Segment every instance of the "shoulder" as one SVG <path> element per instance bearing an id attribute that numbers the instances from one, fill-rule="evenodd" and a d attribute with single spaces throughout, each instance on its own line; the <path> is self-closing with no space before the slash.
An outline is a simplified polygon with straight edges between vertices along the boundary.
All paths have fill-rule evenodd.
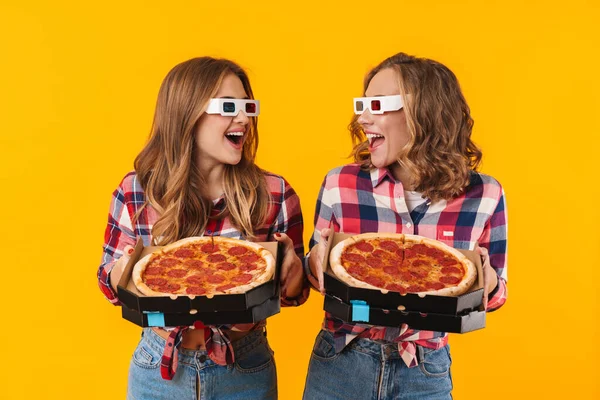
<path id="1" fill-rule="evenodd" d="M 499 199 L 503 194 L 503 189 L 500 183 L 492 176 L 474 171 L 472 171 L 470 177 L 470 181 L 469 185 L 466 189 L 466 193 L 468 197 L 477 197 Z"/>
<path id="2" fill-rule="evenodd" d="M 356 187 L 356 182 L 364 179 L 370 181 L 370 172 L 361 168 L 360 164 L 349 164 L 337 167 L 329 171 L 324 178 L 323 186 L 326 188 L 343 187 Z"/>
<path id="3" fill-rule="evenodd" d="M 130 171 L 132 172 L 127 173 L 121 181 L 116 191 L 115 190 L 115 195 L 123 196 L 124 200 L 130 198 L 135 198 L 139 200 L 140 197 L 144 195 L 143 189 L 135 171 Z"/>
<path id="4" fill-rule="evenodd" d="M 263 171 L 264 176 L 267 186 L 269 192 L 273 195 L 280 195 L 284 193 L 288 190 L 293 190 L 291 186 L 287 180 L 283 176 L 266 171 Z"/>

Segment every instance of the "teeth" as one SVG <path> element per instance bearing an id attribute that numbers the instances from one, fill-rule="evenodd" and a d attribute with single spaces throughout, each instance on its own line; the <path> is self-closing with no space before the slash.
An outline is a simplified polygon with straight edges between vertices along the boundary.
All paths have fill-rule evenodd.
<path id="1" fill-rule="evenodd" d="M 226 135 L 229 136 L 243 136 L 244 134 L 244 132 L 227 132 Z"/>
<path id="2" fill-rule="evenodd" d="M 366 134 L 367 139 L 370 141 L 372 141 L 377 138 L 383 137 L 383 135 L 377 134 Z"/>

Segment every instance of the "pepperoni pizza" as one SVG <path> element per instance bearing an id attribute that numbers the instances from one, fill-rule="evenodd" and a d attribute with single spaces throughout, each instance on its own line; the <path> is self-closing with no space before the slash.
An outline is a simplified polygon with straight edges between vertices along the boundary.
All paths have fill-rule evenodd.
<path id="1" fill-rule="evenodd" d="M 477 275 L 476 267 L 464 254 L 438 241 L 414 235 L 374 233 L 352 236 L 340 242 L 331 250 L 329 262 L 332 270 L 339 279 L 351 286 L 399 292 L 400 294 L 415 293 L 449 296 L 464 294 L 473 284 Z"/>
<path id="2" fill-rule="evenodd" d="M 216 236 L 218 237 L 193 237 L 180 240 L 147 255 L 137 262 L 133 268 L 132 277 L 134 284 L 141 293 L 148 296 L 181 295 L 204 295 L 242 293 L 271 279 L 275 270 L 275 259 L 268 250 L 256 243 Z"/>

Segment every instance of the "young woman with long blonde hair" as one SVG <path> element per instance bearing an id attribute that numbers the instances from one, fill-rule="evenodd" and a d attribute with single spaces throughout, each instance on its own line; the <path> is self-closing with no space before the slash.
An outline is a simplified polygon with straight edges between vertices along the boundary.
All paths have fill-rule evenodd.
<path id="1" fill-rule="evenodd" d="M 217 235 L 254 241 L 281 240 L 285 248 L 281 277 L 283 305 L 298 305 L 307 300 L 308 288 L 301 266 L 303 223 L 298 196 L 283 177 L 261 170 L 254 162 L 258 145 L 257 117 L 259 110 L 246 73 L 236 64 L 228 60 L 203 57 L 189 60 L 173 67 L 160 87 L 150 139 L 135 161 L 135 171 L 128 173 L 113 194 L 105 236 L 103 258 L 98 272 L 99 286 L 108 300 L 118 305 L 116 285 L 137 239 L 141 238 L 145 245 L 165 245 L 186 237 L 206 235 Z M 163 398 L 227 399 L 232 398 L 273 399 L 278 397 L 275 364 L 265 334 L 265 321 L 255 324 L 209 326 L 204 329 L 172 328 L 146 328 L 130 363 L 127 398 L 137 400 Z M 225 111 L 222 99 L 230 99 Z"/>

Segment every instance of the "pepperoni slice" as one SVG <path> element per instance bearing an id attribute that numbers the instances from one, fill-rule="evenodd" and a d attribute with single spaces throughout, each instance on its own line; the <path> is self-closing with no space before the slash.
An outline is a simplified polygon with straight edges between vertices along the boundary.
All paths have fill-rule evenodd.
<path id="1" fill-rule="evenodd" d="M 440 259 L 442 259 L 445 255 L 446 254 L 442 251 L 438 249 L 432 248 L 428 248 L 428 249 L 425 254 L 433 258 Z"/>
<path id="2" fill-rule="evenodd" d="M 394 266 L 385 266 L 383 269 L 384 272 L 391 275 L 400 275 L 400 272 L 398 268 Z"/>
<path id="3" fill-rule="evenodd" d="M 381 241 L 379 244 L 380 247 L 391 252 L 393 252 L 399 249 L 400 248 L 398 244 L 396 242 L 389 240 L 383 240 L 385 241 Z"/>
<path id="4" fill-rule="evenodd" d="M 354 264 L 347 269 L 348 273 L 355 277 L 359 278 L 363 278 L 368 272 L 367 268 L 365 266 L 361 265 Z"/>
<path id="5" fill-rule="evenodd" d="M 234 287 L 236 286 L 233 284 L 225 284 L 220 286 L 219 286 L 214 289 L 217 291 L 225 291 Z"/>
<path id="6" fill-rule="evenodd" d="M 459 283 L 461 280 L 461 278 L 454 276 L 444 276 L 440 277 L 439 281 L 443 283 L 448 284 L 454 285 Z"/>
<path id="7" fill-rule="evenodd" d="M 218 269 L 228 271 L 236 268 L 236 265 L 233 264 L 229 262 L 222 262 L 224 263 L 217 264 L 216 267 Z"/>
<path id="8" fill-rule="evenodd" d="M 172 254 L 176 257 L 185 258 L 190 258 L 194 256 L 195 254 L 193 250 L 189 249 L 178 249 Z"/>
<path id="9" fill-rule="evenodd" d="M 225 278 L 221 275 L 214 274 L 216 275 L 211 275 L 207 276 L 206 280 L 211 283 L 216 284 L 222 283 L 225 282 Z"/>
<path id="10" fill-rule="evenodd" d="M 344 253 L 342 257 L 343 262 L 344 261 L 355 262 L 365 262 L 365 258 L 362 255 L 354 253 Z"/>
<path id="11" fill-rule="evenodd" d="M 418 279 L 424 278 L 428 276 L 428 271 L 421 269 L 413 268 L 411 269 L 410 270 L 410 274 L 414 276 L 416 278 L 420 278 Z"/>
<path id="12" fill-rule="evenodd" d="M 250 271 L 254 270 L 258 268 L 256 264 L 248 263 L 246 263 L 239 266 L 240 270 L 245 271 Z"/>
<path id="13" fill-rule="evenodd" d="M 380 259 L 372 256 L 368 256 L 366 259 L 367 264 L 372 267 L 375 268 L 381 268 L 384 266 L 384 262 Z"/>
<path id="14" fill-rule="evenodd" d="M 383 250 L 378 249 L 373 252 L 372 255 L 377 258 L 382 258 L 387 257 L 389 253 L 388 253 Z"/>
<path id="15" fill-rule="evenodd" d="M 356 242 L 355 247 L 359 250 L 365 252 L 372 252 L 374 248 L 370 243 L 363 241 L 361 241 L 357 243 Z"/>
<path id="16" fill-rule="evenodd" d="M 241 255 L 247 252 L 248 250 L 248 249 L 242 246 L 237 246 L 233 247 L 228 250 L 228 254 L 235 256 Z"/>
<path id="17" fill-rule="evenodd" d="M 423 254 L 427 254 L 426 253 L 429 248 L 429 247 L 423 244 L 415 244 L 409 249 L 417 253 Z"/>
<path id="18" fill-rule="evenodd" d="M 441 270 L 442 273 L 447 275 L 448 274 L 461 274 L 462 271 L 457 267 L 449 266 L 445 266 L 447 267 L 443 267 Z"/>
<path id="19" fill-rule="evenodd" d="M 427 289 L 435 290 L 439 290 L 444 288 L 445 286 L 443 283 L 439 282 L 426 282 L 425 285 Z"/>
<path id="20" fill-rule="evenodd" d="M 241 274 L 239 275 L 235 276 L 232 278 L 232 282 L 233 281 L 241 283 L 247 283 L 251 281 L 253 277 L 251 274 Z"/>
<path id="21" fill-rule="evenodd" d="M 421 285 L 411 285 L 407 287 L 407 292 L 411 293 L 415 293 L 427 291 L 425 287 Z"/>
<path id="22" fill-rule="evenodd" d="M 163 286 L 167 284 L 168 282 L 166 279 L 162 278 L 149 278 L 151 279 L 146 279 L 146 283 L 147 285 L 158 286 Z"/>
<path id="23" fill-rule="evenodd" d="M 374 286 L 383 288 L 385 284 L 385 281 L 382 279 L 378 277 L 371 275 L 370 275 L 365 278 L 364 277 L 364 281 Z"/>
<path id="24" fill-rule="evenodd" d="M 261 257 L 255 253 L 251 253 L 241 257 L 240 260 L 245 263 L 252 263 L 259 260 Z"/>
<path id="25" fill-rule="evenodd" d="M 197 286 L 193 286 L 195 287 L 189 287 L 186 289 L 186 293 L 188 294 L 195 295 L 204 295 L 207 291 L 205 288 Z"/>
<path id="26" fill-rule="evenodd" d="M 190 276 L 185 279 L 185 282 L 191 285 L 198 285 L 202 283 L 205 279 L 205 275 L 196 274 Z"/>
<path id="27" fill-rule="evenodd" d="M 202 261 L 194 259 L 189 259 L 184 262 L 184 265 L 192 269 L 200 269 L 202 268 L 204 264 Z"/>
<path id="28" fill-rule="evenodd" d="M 166 268 L 158 266 L 152 266 L 154 267 L 150 267 L 146 268 L 145 273 L 145 275 L 149 276 L 154 275 L 162 275 L 166 270 Z"/>
<path id="29" fill-rule="evenodd" d="M 429 264 L 426 260 L 418 259 L 412 261 L 411 265 L 415 267 L 424 266 L 428 266 Z"/>
<path id="30" fill-rule="evenodd" d="M 173 269 L 169 271 L 168 270 L 167 274 L 169 277 L 180 278 L 185 277 L 183 276 L 187 275 L 187 271 L 184 269 Z"/>
<path id="31" fill-rule="evenodd" d="M 181 289 L 180 288 L 182 286 L 176 283 L 168 283 L 167 285 L 163 286 L 161 286 L 161 291 L 169 293 L 174 293 Z"/>
<path id="32" fill-rule="evenodd" d="M 400 274 L 400 278 L 401 280 L 406 282 L 410 281 L 414 279 L 412 274 L 409 272 L 401 272 Z"/>
<path id="33" fill-rule="evenodd" d="M 205 253 L 214 253 L 218 251 L 219 251 L 219 246 L 215 244 L 214 246 L 212 243 L 208 243 L 201 246 L 201 251 Z"/>
<path id="34" fill-rule="evenodd" d="M 402 286 L 398 284 L 392 283 L 385 285 L 385 289 L 387 289 L 391 291 L 398 292 L 401 294 L 406 294 L 407 292 L 407 290 Z"/>
<path id="35" fill-rule="evenodd" d="M 400 248 L 393 253 L 399 258 L 398 262 L 403 262 L 405 257 L 406 257 L 405 253 L 405 249 L 401 248 Z"/>
<path id="36" fill-rule="evenodd" d="M 439 264 L 443 266 L 449 266 L 454 265 L 458 263 L 458 261 L 452 258 L 447 257 L 440 260 L 439 259 Z"/>
<path id="37" fill-rule="evenodd" d="M 212 254 L 207 257 L 207 261 L 212 263 L 216 263 L 226 261 L 227 257 L 221 254 Z"/>
<path id="38" fill-rule="evenodd" d="M 411 259 L 416 257 L 417 253 L 415 250 L 411 249 L 404 249 L 404 259 Z M 403 250 L 402 249 L 401 249 L 396 252 L 396 254 L 400 253 L 398 252 Z"/>
<path id="39" fill-rule="evenodd" d="M 163 258 L 163 259 L 159 261 L 159 265 L 166 267 L 171 267 L 176 265 L 179 264 L 179 260 L 178 260 L 174 258 Z"/>

